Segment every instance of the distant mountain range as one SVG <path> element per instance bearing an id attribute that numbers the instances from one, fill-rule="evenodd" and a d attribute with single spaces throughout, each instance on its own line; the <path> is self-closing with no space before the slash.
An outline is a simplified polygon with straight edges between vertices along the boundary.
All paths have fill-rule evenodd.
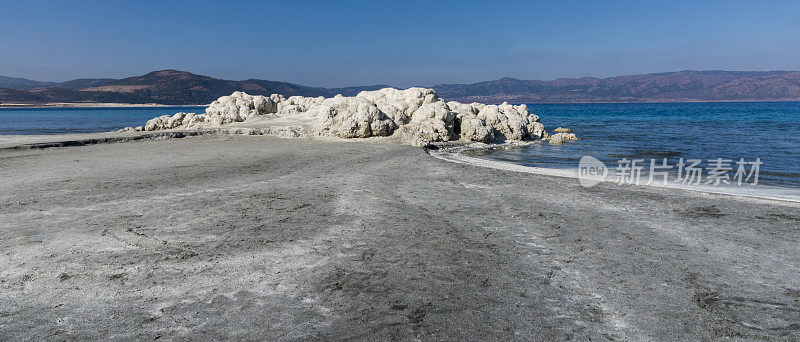
<path id="1" fill-rule="evenodd" d="M 433 87 L 442 98 L 461 102 L 512 103 L 583 102 L 640 102 L 800 100 L 800 72 L 784 71 L 755 72 L 743 71 L 681 71 L 677 72 L 622 76 L 606 78 L 563 78 L 547 81 L 508 78 L 471 84 L 440 84 Z M 19 103 L 38 104 L 60 102 L 153 103 L 178 105 L 207 104 L 219 97 L 237 91 L 265 95 L 274 94 L 312 96 L 354 95 L 361 91 L 389 87 L 384 85 L 337 88 L 312 87 L 284 82 L 253 79 L 238 81 L 225 80 L 174 70 L 163 70 L 124 79 L 78 79 L 60 83 L 35 81 L 20 78 L 0 77 L 0 103 Z"/>
<path id="2" fill-rule="evenodd" d="M 5 88 L 17 90 L 29 90 L 33 89 L 53 86 L 58 83 L 52 82 L 41 82 L 22 78 L 18 78 L 10 77 L 0 76 L 0 88 Z"/>
<path id="3" fill-rule="evenodd" d="M 763 72 L 731 71 L 682 71 L 677 72 L 621 76 L 606 78 L 561 78 L 550 81 L 524 80 L 505 78 L 499 80 L 469 84 L 438 85 L 433 87 L 441 97 L 466 102 L 501 102 L 506 101 L 515 103 L 558 102 L 640 102 L 717 101 L 766 100 L 800 100 L 800 72 L 779 71 Z"/>
<path id="4" fill-rule="evenodd" d="M 250 94 L 258 94 L 267 95 L 275 93 L 289 96 L 293 95 L 312 96 L 332 96 L 340 93 L 348 96 L 352 96 L 363 90 L 371 90 L 389 87 L 385 85 L 339 88 L 330 88 L 310 87 L 284 82 L 252 79 L 241 81 L 224 80 L 175 70 L 163 70 L 124 79 L 77 79 L 61 83 L 41 82 L 16 78 L 0 78 L 0 103 L 25 103 L 36 104 L 62 102 L 76 103 L 81 102 L 125 103 L 151 103 L 176 105 L 207 104 L 224 95 L 228 95 L 236 91 L 244 91 Z"/>

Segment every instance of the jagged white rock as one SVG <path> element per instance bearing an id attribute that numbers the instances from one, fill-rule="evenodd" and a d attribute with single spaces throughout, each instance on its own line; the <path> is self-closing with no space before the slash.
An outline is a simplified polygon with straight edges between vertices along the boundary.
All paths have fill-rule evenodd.
<path id="1" fill-rule="evenodd" d="M 394 135 L 404 142 L 413 145 L 423 145 L 434 142 L 458 140 L 488 143 L 509 140 L 532 140 L 549 138 L 538 116 L 531 113 L 525 105 L 516 106 L 507 104 L 491 105 L 476 103 L 466 104 L 442 101 L 433 89 L 415 87 L 402 90 L 390 88 L 372 91 L 363 91 L 354 97 L 337 96 L 330 98 L 293 96 L 288 98 L 274 94 L 268 97 L 237 92 L 220 98 L 209 105 L 204 114 L 178 113 L 172 116 L 166 115 L 152 119 L 146 123 L 143 129 L 149 131 L 153 130 L 182 128 L 187 129 L 216 127 L 237 123 L 255 123 L 269 125 L 269 121 L 253 120 L 259 118 L 280 120 L 282 125 L 288 122 L 303 123 L 308 125 L 304 132 L 311 130 L 317 134 L 347 138 L 363 138 Z"/>
<path id="2" fill-rule="evenodd" d="M 419 146 L 427 144 L 431 142 L 446 141 L 450 141 L 454 136 L 454 127 L 455 115 L 443 101 L 424 104 L 414 111 L 409 123 L 401 127 L 398 133 L 402 141 L 412 145 Z"/>
<path id="3" fill-rule="evenodd" d="M 241 122 L 259 115 L 273 113 L 277 112 L 277 100 L 282 102 L 284 98 L 274 95 L 270 97 L 249 95 L 243 92 L 236 91 L 232 95 L 221 97 L 210 104 L 206 111 L 205 116 L 202 120 L 198 119 L 197 122 L 210 122 L 216 125 L 222 125 L 233 122 Z"/>
<path id="4" fill-rule="evenodd" d="M 336 97 L 322 100 L 321 103 L 307 106 L 309 115 L 316 118 L 321 122 L 323 131 L 343 138 L 365 138 L 375 136 L 388 136 L 393 132 L 397 125 L 376 106 L 374 102 L 358 98 L 336 96 Z"/>
<path id="5" fill-rule="evenodd" d="M 394 121 L 398 125 L 402 125 L 408 123 L 414 112 L 422 106 L 428 104 L 441 101 L 438 96 L 432 89 L 414 87 L 403 90 L 399 90 L 394 88 L 388 88 L 372 91 L 362 91 L 356 97 L 365 99 L 376 103 L 376 106 Z"/>
<path id="6" fill-rule="evenodd" d="M 169 115 L 164 115 L 152 119 L 147 121 L 147 122 L 142 129 L 141 125 L 134 130 L 140 131 L 143 130 L 148 131 L 168 129 L 176 128 L 181 126 L 185 123 L 191 121 L 192 118 L 197 115 L 194 113 L 186 113 L 180 112 L 171 116 Z"/>

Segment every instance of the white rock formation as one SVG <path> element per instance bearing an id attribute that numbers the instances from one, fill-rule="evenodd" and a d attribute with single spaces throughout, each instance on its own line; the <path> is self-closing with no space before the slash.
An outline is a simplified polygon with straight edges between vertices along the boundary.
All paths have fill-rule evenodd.
<path id="1" fill-rule="evenodd" d="M 379 109 L 374 102 L 358 98 L 335 96 L 337 97 L 322 100 L 319 104 L 310 104 L 305 107 L 310 116 L 317 118 L 321 124 L 323 133 L 327 133 L 344 138 L 365 138 L 375 136 L 389 136 L 397 126 L 392 120 Z"/>
<path id="2" fill-rule="evenodd" d="M 336 96 L 331 98 L 294 96 L 287 98 L 279 95 L 263 96 L 254 96 L 241 92 L 222 97 L 212 103 L 204 114 L 178 113 L 172 116 L 166 115 L 149 120 L 143 129 L 147 131 L 178 128 L 189 129 L 217 127 L 239 122 L 270 125 L 269 120 L 279 120 L 282 124 L 305 123 L 316 134 L 346 138 L 362 138 L 394 135 L 406 143 L 419 146 L 434 142 L 458 140 L 488 143 L 509 140 L 527 140 L 544 139 L 548 137 L 538 117 L 530 112 L 525 105 L 515 106 L 505 103 L 501 105 L 489 105 L 477 103 L 467 104 L 442 101 L 433 89 L 415 88 L 401 90 L 390 88 L 373 91 L 364 91 L 353 97 Z"/>
<path id="3" fill-rule="evenodd" d="M 431 142 L 446 141 L 451 141 L 454 137 L 454 131 L 455 115 L 443 101 L 424 104 L 414 111 L 409 123 L 400 127 L 398 134 L 402 141 L 411 145 L 418 146 L 422 146 Z"/>
<path id="4" fill-rule="evenodd" d="M 197 123 L 208 122 L 218 126 L 234 122 L 241 122 L 257 116 L 277 112 L 278 108 L 278 103 L 285 101 L 282 96 L 277 95 L 273 95 L 269 97 L 249 95 L 243 92 L 235 92 L 231 95 L 221 97 L 210 104 L 205 114 L 195 120 Z"/>
<path id="5" fill-rule="evenodd" d="M 378 108 L 394 121 L 397 125 L 405 125 L 417 110 L 423 105 L 441 101 L 438 96 L 432 89 L 413 87 L 404 90 L 400 90 L 393 88 L 385 88 L 380 90 L 370 91 L 362 91 L 356 97 L 368 100 L 374 102 Z"/>

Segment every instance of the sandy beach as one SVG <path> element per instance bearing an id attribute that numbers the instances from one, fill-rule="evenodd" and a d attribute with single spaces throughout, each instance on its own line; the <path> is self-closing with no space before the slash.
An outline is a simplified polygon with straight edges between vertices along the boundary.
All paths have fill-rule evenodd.
<path id="1" fill-rule="evenodd" d="M 457 164 L 431 157 L 424 149 L 377 141 L 321 141 L 260 136 L 208 135 L 176 139 L 145 140 L 66 147 L 14 149 L 11 137 L 0 148 L 0 245 L 0 340 L 122 339 L 433 340 L 700 340 L 734 337 L 749 339 L 796 339 L 800 333 L 800 211 L 795 203 L 645 187 L 620 187 L 609 183 L 583 189 L 576 180 Z"/>

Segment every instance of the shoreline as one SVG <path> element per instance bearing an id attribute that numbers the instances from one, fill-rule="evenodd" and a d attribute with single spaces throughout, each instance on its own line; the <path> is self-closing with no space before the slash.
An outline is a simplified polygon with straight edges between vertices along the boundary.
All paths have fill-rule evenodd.
<path id="1" fill-rule="evenodd" d="M 494 169 L 572 179 L 579 179 L 578 168 L 562 169 L 546 168 L 521 165 L 502 161 L 466 156 L 462 152 L 470 150 L 493 149 L 506 146 L 511 147 L 528 145 L 531 143 L 522 143 L 515 142 L 511 143 L 486 145 L 482 144 L 473 144 L 455 147 L 448 147 L 427 151 L 432 157 L 447 161 Z M 627 184 L 627 186 L 673 189 L 713 194 L 778 201 L 784 201 L 794 203 L 800 203 L 800 189 L 772 186 L 760 186 L 756 188 L 718 186 L 716 187 L 703 185 L 693 186 L 672 182 L 665 184 Z M 605 180 L 597 180 L 602 183 L 612 184 L 616 183 L 605 178 Z"/>
<path id="2" fill-rule="evenodd" d="M 380 137 L 348 139 L 307 135 L 299 136 L 289 135 L 283 130 L 264 129 L 242 126 L 223 127 L 204 129 L 147 131 L 137 132 L 106 132 L 34 135 L 0 135 L 0 150 L 40 149 L 58 147 L 82 146 L 168 139 L 178 139 L 190 137 L 233 135 L 274 137 L 285 139 L 302 139 L 326 142 L 355 142 L 371 144 L 401 144 L 390 137 Z M 430 144 L 423 148 L 428 155 L 434 158 L 453 163 L 470 165 L 484 168 L 578 180 L 577 169 L 559 169 L 528 166 L 483 158 L 471 157 L 461 153 L 470 150 L 480 150 L 510 147 L 523 147 L 539 141 L 529 141 L 525 142 L 513 141 L 489 144 L 455 141 Z M 666 184 L 626 184 L 632 187 L 643 187 L 659 189 L 670 189 L 728 196 L 778 201 L 784 201 L 790 203 L 800 203 L 800 189 L 774 186 L 760 186 L 756 188 L 737 187 L 692 186 L 670 182 Z M 616 185 L 615 182 L 605 179 L 598 182 Z"/>

